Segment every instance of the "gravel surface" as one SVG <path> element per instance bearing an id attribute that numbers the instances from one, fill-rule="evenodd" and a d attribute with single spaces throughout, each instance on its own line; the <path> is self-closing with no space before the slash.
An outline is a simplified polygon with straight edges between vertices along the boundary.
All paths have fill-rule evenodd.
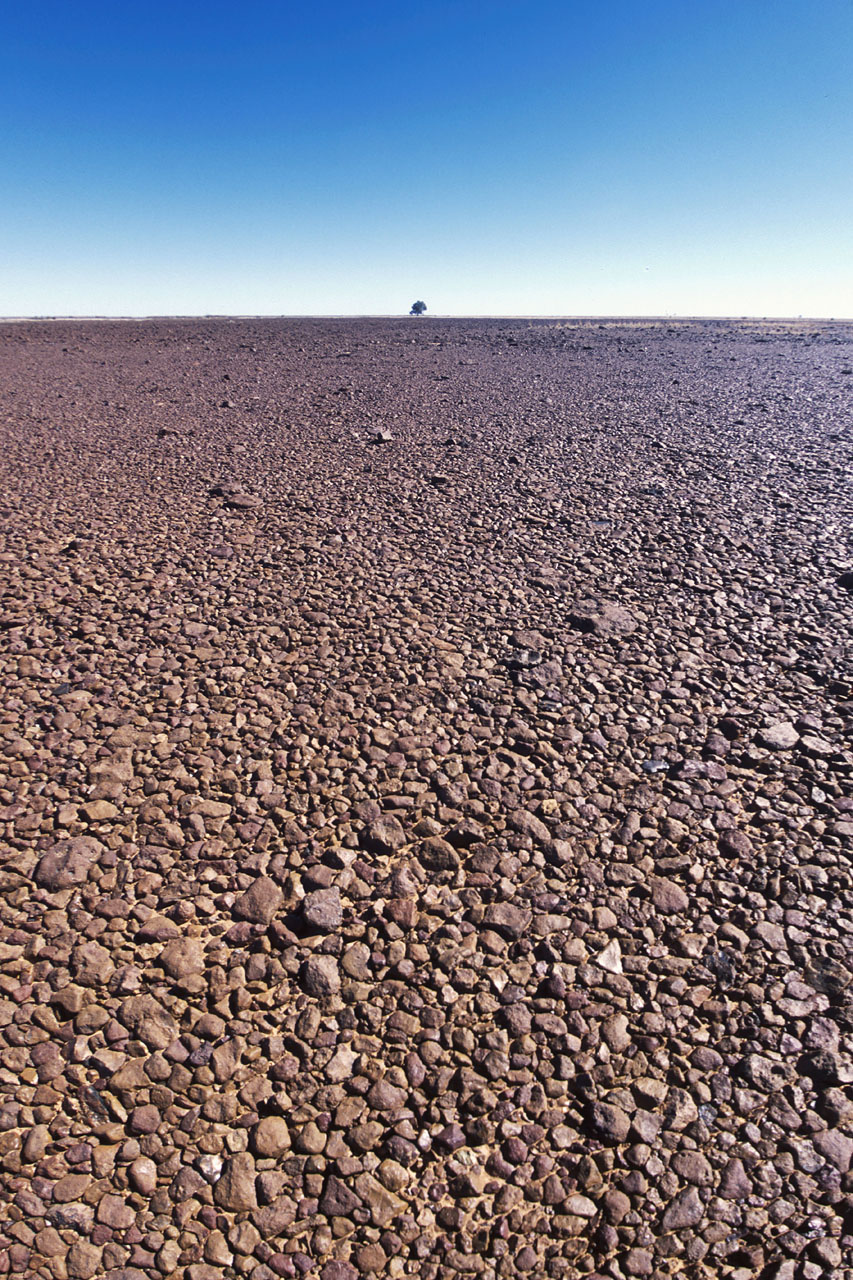
<path id="1" fill-rule="evenodd" d="M 853 1276 L 853 925 L 850 630 L 853 613 L 853 327 L 834 323 L 214 320 L 0 325 L 2 563 L 0 784 L 0 1271 L 60 1280 L 249 1277 L 719 1277 L 800 1280 Z"/>

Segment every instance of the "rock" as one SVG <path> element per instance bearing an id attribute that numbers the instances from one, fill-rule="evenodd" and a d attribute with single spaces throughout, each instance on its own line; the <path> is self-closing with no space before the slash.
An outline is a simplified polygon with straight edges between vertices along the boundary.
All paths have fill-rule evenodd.
<path id="1" fill-rule="evenodd" d="M 602 1037 L 613 1053 L 623 1053 L 632 1045 L 632 1039 L 628 1029 L 628 1021 L 624 1014 L 619 1014 L 606 1019 L 601 1028 Z"/>
<path id="2" fill-rule="evenodd" d="M 132 1161 L 128 1169 L 128 1175 L 130 1183 L 133 1189 L 141 1194 L 151 1196 L 157 1188 L 157 1168 L 153 1161 L 147 1157 L 141 1156 Z"/>
<path id="3" fill-rule="evenodd" d="M 210 490 L 210 495 L 214 497 L 221 497 L 226 508 L 238 511 L 249 511 L 259 509 L 263 504 L 260 498 L 247 492 L 236 485 L 228 483 L 215 486 Z"/>
<path id="4" fill-rule="evenodd" d="M 360 1198 L 336 1176 L 332 1175 L 326 1181 L 319 1203 L 320 1212 L 330 1217 L 349 1217 L 361 1204 Z"/>
<path id="5" fill-rule="evenodd" d="M 264 1157 L 278 1158 L 291 1148 L 291 1140 L 289 1128 L 285 1120 L 280 1116 L 267 1116 L 259 1121 L 253 1132 L 252 1138 L 254 1151 L 257 1156 Z"/>
<path id="6" fill-rule="evenodd" d="M 357 1280 L 358 1275 L 358 1271 L 352 1264 L 342 1261 L 333 1260 L 325 1263 L 320 1273 L 321 1280 Z"/>
<path id="7" fill-rule="evenodd" d="M 96 1221 L 115 1230 L 125 1230 L 133 1226 L 136 1220 L 136 1211 L 120 1197 L 116 1195 L 106 1195 L 99 1201 L 96 1211 Z"/>
<path id="8" fill-rule="evenodd" d="M 667 1207 L 663 1215 L 662 1223 L 664 1231 L 677 1231 L 698 1225 L 704 1217 L 704 1207 L 695 1186 L 690 1186 L 678 1194 Z"/>
<path id="9" fill-rule="evenodd" d="M 310 956 L 304 963 L 301 970 L 301 981 L 303 988 L 307 994 L 319 998 L 337 994 L 340 989 L 340 977 L 337 960 L 333 956 L 324 955 Z"/>
<path id="10" fill-rule="evenodd" d="M 255 1189 L 255 1167 L 253 1158 L 247 1151 L 234 1155 L 224 1163 L 220 1179 L 214 1184 L 213 1195 L 217 1205 L 226 1210 L 234 1212 L 245 1212 L 258 1208 Z"/>
<path id="11" fill-rule="evenodd" d="M 370 825 L 365 834 L 365 844 L 368 849 L 381 855 L 388 856 L 402 848 L 406 843 L 405 831 L 397 818 L 386 814 L 375 819 Z"/>
<path id="12" fill-rule="evenodd" d="M 510 903 L 504 902 L 488 905 L 483 913 L 483 922 L 485 926 L 495 930 L 503 936 L 510 939 L 516 939 L 522 936 L 529 927 L 532 919 L 532 914 L 529 910 L 517 907 Z"/>
<path id="13" fill-rule="evenodd" d="M 617 939 L 613 939 L 595 958 L 598 965 L 607 972 L 615 974 L 623 974 L 623 969 L 620 944 Z"/>
<path id="14" fill-rule="evenodd" d="M 429 870 L 439 872 L 457 870 L 461 864 L 461 859 L 459 854 L 449 842 L 437 836 L 433 836 L 423 841 L 419 848 L 419 859 L 423 866 Z"/>
<path id="15" fill-rule="evenodd" d="M 527 810 L 519 810 L 510 815 L 510 825 L 522 835 L 530 837 L 534 841 L 543 842 L 550 841 L 551 833 L 545 824 L 533 813 Z"/>
<path id="16" fill-rule="evenodd" d="M 169 1047 L 178 1036 L 178 1027 L 173 1017 L 153 997 L 146 995 L 128 997 L 124 1000 L 119 1011 L 120 1020 L 133 1036 L 155 1050 L 161 1050 Z"/>
<path id="17" fill-rule="evenodd" d="M 738 1200 L 743 1199 L 752 1194 L 752 1182 L 746 1173 L 742 1161 L 737 1158 L 732 1158 L 725 1166 L 722 1173 L 718 1190 L 718 1195 L 725 1199 Z"/>
<path id="18" fill-rule="evenodd" d="M 84 883 L 104 850 L 104 846 L 92 837 L 80 836 L 70 839 L 60 840 L 39 860 L 34 873 L 35 883 L 51 892 L 55 892 Z"/>
<path id="19" fill-rule="evenodd" d="M 357 1178 L 355 1184 L 357 1192 L 370 1214 L 371 1221 L 374 1226 L 382 1228 L 387 1227 L 406 1210 L 406 1203 L 385 1187 L 371 1173 L 364 1173 Z"/>
<path id="20" fill-rule="evenodd" d="M 337 1084 L 348 1078 L 352 1075 L 353 1067 L 358 1058 L 357 1054 L 348 1044 L 341 1044 L 336 1050 L 326 1067 L 325 1073 L 327 1079 L 330 1083 Z"/>
<path id="21" fill-rule="evenodd" d="M 744 832 L 731 828 L 722 832 L 719 837 L 719 847 L 723 853 L 734 857 L 747 858 L 751 856 L 754 851 L 752 842 Z"/>
<path id="22" fill-rule="evenodd" d="M 843 1173 L 847 1173 L 850 1169 L 853 1162 L 853 1139 L 836 1129 L 819 1132 L 813 1135 L 813 1143 L 815 1147 L 826 1159 L 828 1163 Z"/>
<path id="23" fill-rule="evenodd" d="M 653 878 L 650 883 L 652 902 L 657 909 L 664 913 L 682 913 L 687 911 L 689 907 L 689 898 L 682 888 L 671 881 L 663 878 Z"/>
<path id="24" fill-rule="evenodd" d="M 260 876 L 253 883 L 236 901 L 232 909 L 232 914 L 236 919 L 266 926 L 270 924 L 283 903 L 283 894 L 276 882 L 266 876 Z"/>
<path id="25" fill-rule="evenodd" d="M 614 603 L 586 599 L 577 601 L 573 607 L 569 616 L 570 625 L 580 631 L 601 636 L 623 636 L 632 634 L 637 628 L 638 623 L 632 614 L 625 608 Z"/>
<path id="26" fill-rule="evenodd" d="M 335 887 L 316 891 L 306 895 L 302 905 L 303 917 L 307 926 L 323 933 L 333 933 L 341 927 L 343 917 L 339 890 Z"/>
<path id="27" fill-rule="evenodd" d="M 590 1121 L 593 1132 L 603 1141 L 611 1143 L 624 1143 L 628 1137 L 630 1126 L 630 1119 L 623 1109 L 618 1106 L 601 1102 L 594 1102 L 590 1110 Z"/>
<path id="28" fill-rule="evenodd" d="M 66 1257 L 66 1271 L 70 1280 L 90 1280 L 101 1271 L 102 1248 L 81 1240 L 73 1242 Z"/>
<path id="29" fill-rule="evenodd" d="M 797 745 L 800 736 L 795 727 L 789 722 L 780 721 L 772 724 L 758 733 L 758 740 L 761 746 L 777 751 L 788 750 Z"/>
<path id="30" fill-rule="evenodd" d="M 393 1111 L 403 1106 L 407 1098 L 407 1093 L 405 1089 L 395 1086 L 384 1078 L 374 1083 L 366 1096 L 367 1101 L 372 1110 L 385 1111 Z"/>
<path id="31" fill-rule="evenodd" d="M 21 1155 L 23 1162 L 28 1164 L 37 1162 L 43 1158 L 51 1140 L 50 1131 L 47 1125 L 40 1124 L 33 1127 L 26 1136 L 22 1145 Z"/>
<path id="32" fill-rule="evenodd" d="M 159 962 L 168 975 L 180 984 L 193 983 L 203 974 L 205 965 L 204 946 L 200 939 L 190 938 L 181 938 L 168 943 L 159 956 Z"/>

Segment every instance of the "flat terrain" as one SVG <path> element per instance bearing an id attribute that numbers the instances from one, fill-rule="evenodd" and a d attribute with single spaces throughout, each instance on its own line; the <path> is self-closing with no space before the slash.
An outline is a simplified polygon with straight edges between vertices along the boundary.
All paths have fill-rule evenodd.
<path id="1" fill-rule="evenodd" d="M 250 1277 L 719 1277 L 800 1280 L 853 1276 L 853 920 L 850 637 L 853 619 L 853 326 L 831 323 L 442 321 L 429 320 L 72 322 L 0 324 L 0 505 L 2 512 L 0 806 L 0 1271 L 55 1280 Z"/>

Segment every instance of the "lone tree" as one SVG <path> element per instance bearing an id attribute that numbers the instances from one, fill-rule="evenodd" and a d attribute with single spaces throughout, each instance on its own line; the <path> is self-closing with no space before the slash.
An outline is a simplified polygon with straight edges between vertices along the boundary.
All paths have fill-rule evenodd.
<path id="1" fill-rule="evenodd" d="M 422 316 L 427 309 L 425 302 L 419 300 L 414 302 L 411 308 L 410 315 L 417 316 Z"/>

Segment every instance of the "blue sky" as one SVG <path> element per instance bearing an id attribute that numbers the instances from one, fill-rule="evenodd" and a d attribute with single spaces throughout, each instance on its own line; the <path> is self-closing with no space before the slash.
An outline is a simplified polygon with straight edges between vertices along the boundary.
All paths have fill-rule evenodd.
<path id="1" fill-rule="evenodd" d="M 853 315 L 853 0 L 431 0 L 292 3 L 150 0 L 144 5 L 36 0 L 16 9 L 6 0 L 0 21 L 0 314 L 381 314 L 405 312 L 416 297 L 440 314 L 654 314 Z"/>

